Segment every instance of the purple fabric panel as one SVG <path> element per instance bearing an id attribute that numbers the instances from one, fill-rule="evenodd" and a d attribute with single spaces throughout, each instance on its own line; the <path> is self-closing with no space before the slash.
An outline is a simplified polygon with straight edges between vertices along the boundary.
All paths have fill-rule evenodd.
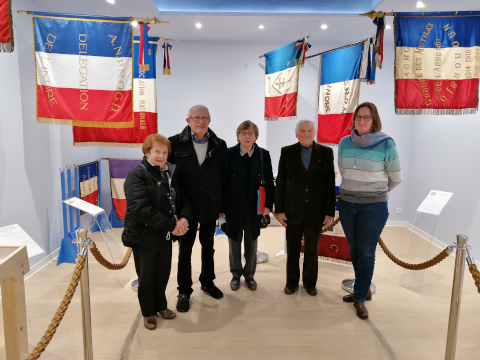
<path id="1" fill-rule="evenodd" d="M 123 160 L 118 160 L 110 159 L 111 177 L 112 178 L 119 178 L 126 179 L 126 178 L 128 174 L 135 166 L 139 165 L 142 161 L 141 159 Z"/>

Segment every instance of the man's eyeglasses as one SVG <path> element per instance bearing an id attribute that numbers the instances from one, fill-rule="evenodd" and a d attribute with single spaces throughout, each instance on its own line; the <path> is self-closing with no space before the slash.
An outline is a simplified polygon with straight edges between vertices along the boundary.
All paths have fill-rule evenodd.
<path id="1" fill-rule="evenodd" d="M 210 119 L 210 117 L 203 117 L 197 116 L 189 118 L 195 122 L 199 122 L 201 120 L 205 122 L 208 122 Z"/>
<path id="2" fill-rule="evenodd" d="M 365 116 L 356 115 L 355 117 L 355 121 L 356 121 L 360 122 L 358 121 L 364 120 L 365 122 L 371 120 L 372 118 L 372 117 L 367 115 Z"/>
<path id="3" fill-rule="evenodd" d="M 243 136 L 247 136 L 252 137 L 256 134 L 255 133 L 254 131 L 240 131 L 240 134 Z"/>

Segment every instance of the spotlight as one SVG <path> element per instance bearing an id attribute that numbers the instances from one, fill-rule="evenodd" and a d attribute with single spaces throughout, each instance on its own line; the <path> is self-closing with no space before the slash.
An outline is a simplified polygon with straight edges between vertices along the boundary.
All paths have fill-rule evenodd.
<path id="1" fill-rule="evenodd" d="M 134 27 L 138 26 L 138 22 L 136 21 L 132 21 L 131 25 L 132 23 L 132 27 L 133 25 Z"/>
<path id="2" fill-rule="evenodd" d="M 197 23 L 195 24 L 196 28 L 201 28 L 202 26 L 202 24 L 201 23 Z"/>
<path id="3" fill-rule="evenodd" d="M 115 0 L 107 0 L 108 3 L 114 4 L 115 2 Z"/>
<path id="4" fill-rule="evenodd" d="M 257 27 L 260 29 L 264 29 L 264 25 L 261 24 Z"/>
<path id="5" fill-rule="evenodd" d="M 417 9 L 418 8 L 422 8 L 426 6 L 425 5 L 422 1 L 418 1 L 416 4 Z"/>
<path id="6" fill-rule="evenodd" d="M 328 28 L 329 27 L 325 24 L 322 24 L 321 27 L 321 29 L 325 29 L 324 30 Z"/>

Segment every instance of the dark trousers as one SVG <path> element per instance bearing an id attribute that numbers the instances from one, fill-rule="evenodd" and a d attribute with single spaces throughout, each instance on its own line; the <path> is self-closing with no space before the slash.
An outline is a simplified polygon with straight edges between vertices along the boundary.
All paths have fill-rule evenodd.
<path id="1" fill-rule="evenodd" d="M 286 229 L 287 249 L 287 264 L 286 268 L 287 274 L 287 280 L 286 285 L 291 288 L 295 287 L 299 284 L 300 278 L 300 271 L 299 262 L 301 247 L 301 241 L 304 236 L 304 260 L 302 276 L 304 286 L 307 288 L 315 288 L 318 276 L 318 251 L 323 219 L 314 224 L 310 224 L 304 219 L 302 223 L 298 225 L 288 224 Z"/>
<path id="2" fill-rule="evenodd" d="M 388 209 L 387 202 L 371 203 L 360 204 L 356 203 L 351 203 L 340 199 L 338 203 L 339 214 L 344 231 L 350 248 L 351 258 L 355 273 L 354 296 L 354 301 L 363 303 L 370 288 L 374 270 L 376 248 L 379 238 L 388 218 Z"/>
<path id="3" fill-rule="evenodd" d="M 179 242 L 179 248 L 178 271 L 177 278 L 179 294 L 185 294 L 189 295 L 193 292 L 192 271 L 191 261 L 192 249 L 195 241 L 197 230 L 197 222 L 193 221 L 189 226 L 189 230 L 181 238 Z M 199 239 L 202 247 L 201 254 L 201 273 L 199 279 L 202 286 L 207 287 L 212 287 L 215 278 L 214 265 L 214 235 L 216 226 L 216 222 L 200 224 Z"/>
<path id="4" fill-rule="evenodd" d="M 142 314 L 145 317 L 156 315 L 160 311 L 167 309 L 167 302 L 165 294 L 166 289 L 170 274 L 172 257 L 172 242 L 160 239 L 160 248 L 143 248 L 141 247 L 133 249 L 134 260 L 136 271 L 138 278 L 138 297 Z"/>

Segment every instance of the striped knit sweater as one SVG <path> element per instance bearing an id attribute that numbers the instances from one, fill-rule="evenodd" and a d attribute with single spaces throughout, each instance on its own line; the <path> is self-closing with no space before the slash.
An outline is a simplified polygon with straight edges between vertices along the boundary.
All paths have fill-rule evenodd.
<path id="1" fill-rule="evenodd" d="M 338 164 L 342 179 L 340 187 L 340 199 L 353 203 L 373 203 L 386 201 L 389 198 L 387 193 L 397 186 L 402 180 L 402 172 L 398 153 L 394 141 L 389 138 L 372 147 L 357 147 L 352 141 L 350 136 L 346 136 L 340 140 L 338 151 Z"/>

